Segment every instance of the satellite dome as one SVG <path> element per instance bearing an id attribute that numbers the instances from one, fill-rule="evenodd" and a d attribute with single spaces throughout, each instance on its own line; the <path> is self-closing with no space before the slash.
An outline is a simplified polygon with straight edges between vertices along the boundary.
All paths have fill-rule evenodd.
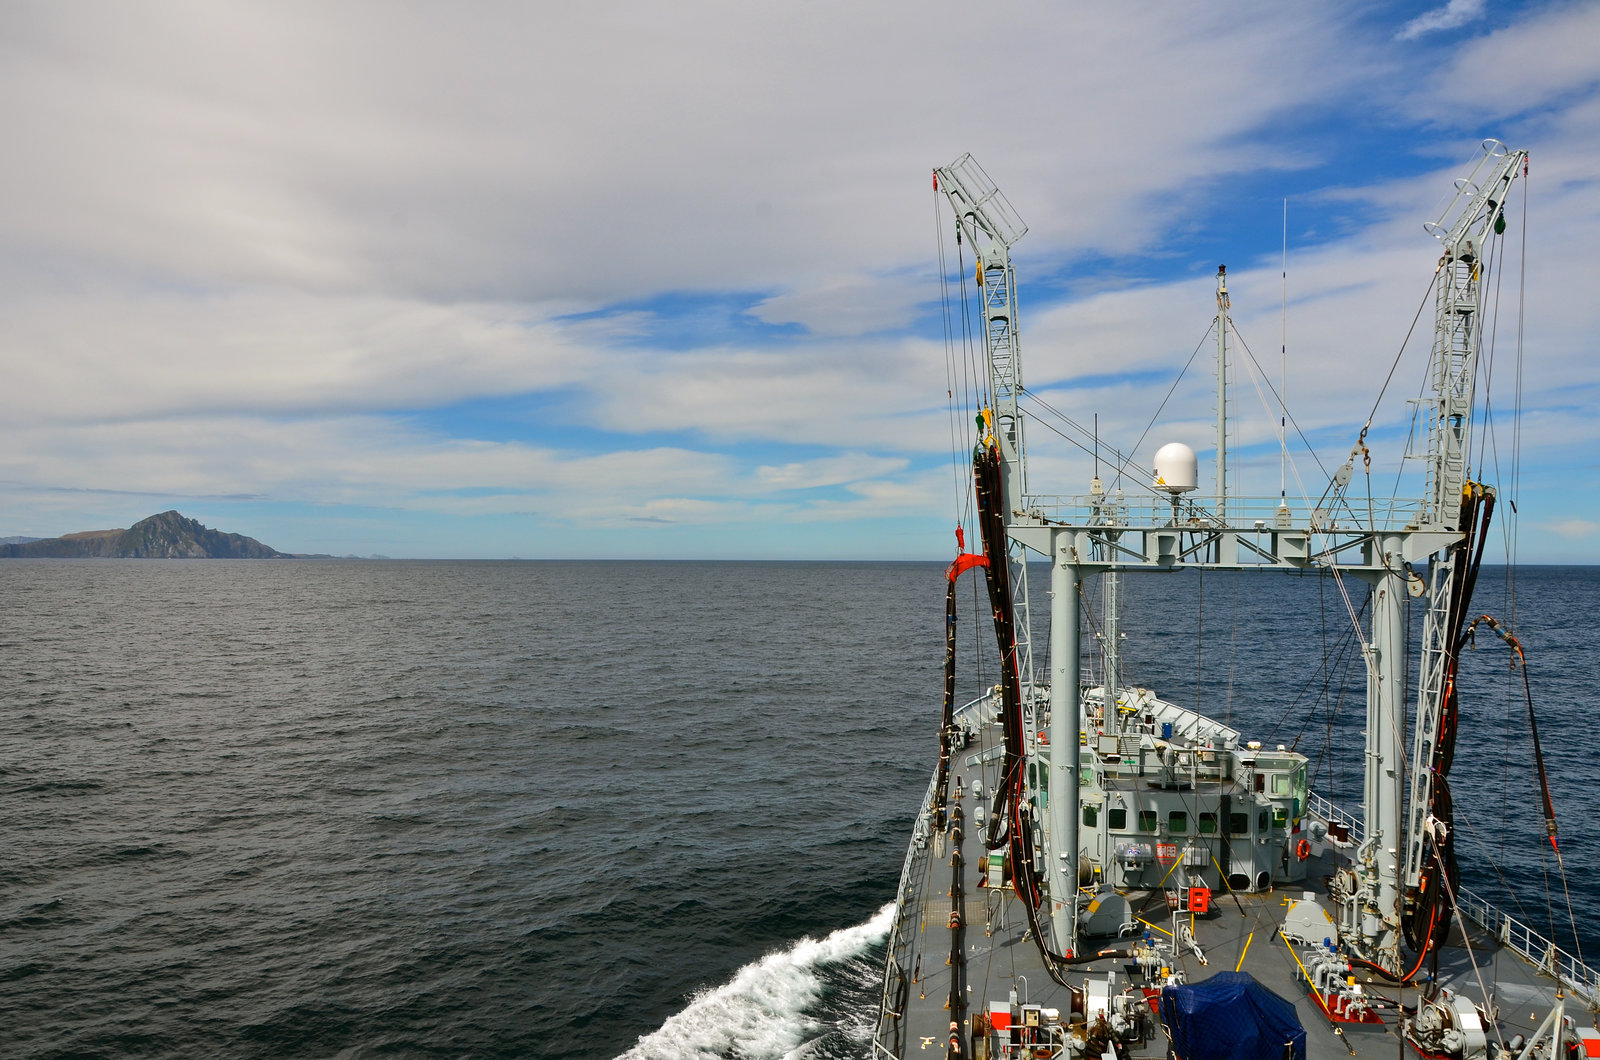
<path id="1" fill-rule="evenodd" d="M 1162 446 L 1156 453 L 1154 460 L 1154 488 L 1176 495 L 1196 490 L 1198 485 L 1198 461 L 1194 450 L 1186 444 L 1175 442 Z"/>

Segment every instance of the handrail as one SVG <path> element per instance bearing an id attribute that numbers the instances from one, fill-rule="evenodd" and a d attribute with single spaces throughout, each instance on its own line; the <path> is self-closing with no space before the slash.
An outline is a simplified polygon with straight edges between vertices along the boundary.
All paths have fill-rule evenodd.
<path id="1" fill-rule="evenodd" d="M 931 845 L 931 830 L 930 817 L 939 774 L 937 767 L 931 775 L 928 786 L 920 805 L 911 840 L 908 845 L 897 890 L 895 915 L 887 938 L 882 995 L 880 1001 L 879 1024 L 887 1017 L 900 1015 L 893 1011 L 889 994 L 892 979 L 889 973 L 892 967 L 900 967 L 899 954 L 910 946 L 910 938 L 902 938 L 902 929 L 913 908 L 920 908 L 921 903 L 908 902 L 909 890 L 917 870 L 917 863 L 926 859 Z"/>
<path id="2" fill-rule="evenodd" d="M 1414 499 L 1389 499 L 1356 508 L 1344 505 L 1326 507 L 1286 501 L 1280 496 L 1229 496 L 1219 511 L 1214 504 L 1181 499 L 1175 512 L 1170 495 L 1141 493 L 1113 500 L 1099 494 L 1027 494 L 1026 501 L 1029 513 L 1075 525 L 1098 525 L 1136 530 L 1171 527 L 1175 516 L 1180 529 L 1230 528 L 1236 531 L 1258 530 L 1305 534 L 1335 532 L 1347 534 L 1378 531 L 1396 531 L 1415 527 L 1422 503 Z"/>

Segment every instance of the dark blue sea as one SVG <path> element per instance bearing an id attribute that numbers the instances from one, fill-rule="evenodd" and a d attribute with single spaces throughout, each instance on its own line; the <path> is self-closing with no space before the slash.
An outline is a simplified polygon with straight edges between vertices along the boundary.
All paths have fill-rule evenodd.
<path id="1" fill-rule="evenodd" d="M 942 677 L 944 584 L 940 564 L 242 561 L 5 561 L 0 571 L 0 1049 L 2 1057 L 868 1057 L 881 943 L 910 825 L 933 764 Z M 1319 789 L 1356 810 L 1364 678 L 1347 632 L 1365 589 L 1320 576 L 1130 578 L 1125 659 L 1136 680 L 1313 758 Z M 1598 680 L 1588 617 L 1600 602 L 1600 568 L 1528 568 L 1516 573 L 1513 627 L 1525 643 L 1585 956 L 1600 956 L 1600 889 L 1587 869 L 1600 852 L 1590 696 Z M 1463 669 L 1463 736 L 1454 774 L 1468 884 L 1547 928 L 1546 882 L 1561 897 L 1537 810 L 1521 685 L 1501 641 L 1482 635 Z M 972 585 L 961 586 L 961 685 L 969 692 L 994 681 L 993 640 Z M 1505 620 L 1513 615 L 1504 571 L 1485 572 L 1477 603 Z"/>

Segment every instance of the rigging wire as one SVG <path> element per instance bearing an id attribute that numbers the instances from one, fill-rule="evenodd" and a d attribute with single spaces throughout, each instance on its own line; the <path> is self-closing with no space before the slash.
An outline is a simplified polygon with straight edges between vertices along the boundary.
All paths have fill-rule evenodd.
<path id="1" fill-rule="evenodd" d="M 1092 439 L 1088 446 L 1044 421 L 1042 417 L 1036 417 L 1040 423 L 1065 441 L 1098 460 L 1102 459 L 1098 450 L 1098 431 L 1087 429 L 1048 403 L 1035 391 L 1019 385 L 1018 390 L 1019 396 L 1025 396 L 1032 403 L 1054 416 L 1081 435 Z M 1111 457 L 1104 458 L 1120 471 L 1133 469 L 1132 457 L 1124 455 L 1113 447 Z"/>
<path id="2" fill-rule="evenodd" d="M 1333 670 L 1347 663 L 1350 649 L 1356 638 L 1353 630 L 1347 628 L 1343 630 L 1331 654 L 1327 649 L 1327 634 L 1325 608 L 1326 602 L 1319 585 L 1319 598 L 1324 611 L 1322 618 L 1322 633 L 1324 644 L 1323 658 L 1317 669 L 1306 678 L 1290 703 L 1286 706 L 1267 736 L 1268 741 L 1275 740 L 1279 730 L 1300 707 L 1302 698 L 1320 679 L 1322 685 L 1317 696 L 1318 700 L 1326 700 L 1331 684 Z M 1309 712 L 1290 745 L 1290 750 L 1296 750 L 1314 718 Z M 1367 606 L 1364 602 L 1360 615 L 1365 615 Z M 1328 719 L 1330 726 L 1333 720 L 1331 714 Z M 1341 700 L 1344 689 L 1341 684 Z"/>
<path id="3" fill-rule="evenodd" d="M 965 504 L 967 491 L 962 472 L 960 433 L 956 400 L 957 372 L 954 329 L 950 299 L 947 258 L 941 230 L 940 197 L 935 178 L 933 194 L 933 219 L 937 252 L 947 379 L 947 405 L 949 422 L 952 468 L 958 524 L 964 526 L 966 522 Z M 965 413 L 966 395 L 963 390 L 961 413 Z"/>
<path id="4" fill-rule="evenodd" d="M 1499 478 L 1498 445 L 1493 443 L 1495 438 L 1492 399 L 1493 365 L 1498 329 L 1499 304 L 1504 271 L 1497 269 L 1495 263 L 1504 240 L 1496 237 L 1489 245 L 1485 270 L 1493 275 L 1495 282 L 1493 303 L 1488 330 L 1489 340 L 1485 347 L 1483 336 L 1485 328 L 1481 303 L 1474 324 L 1478 331 L 1480 348 L 1487 348 L 1483 357 L 1485 429 L 1479 435 L 1478 467 L 1481 475 L 1486 463 L 1486 453 L 1493 458 L 1495 477 Z"/>
<path id="5" fill-rule="evenodd" d="M 1285 420 L 1295 425 L 1297 434 L 1313 461 L 1324 476 L 1328 474 L 1307 437 L 1293 418 L 1287 416 L 1286 404 L 1274 389 L 1262 366 L 1256 360 L 1247 343 L 1230 320 L 1230 329 L 1246 353 L 1249 361 L 1246 367 L 1255 369 L 1248 373 L 1264 408 L 1270 408 L 1261 391 L 1261 383 L 1265 382 L 1269 393 L 1280 402 Z M 1294 470 L 1298 489 L 1307 507 L 1311 507 L 1304 481 L 1292 461 L 1288 461 L 1287 466 Z M 1286 483 L 1281 495 L 1286 497 Z M 1285 441 L 1284 448 L 1287 453 Z"/>
<path id="6" fill-rule="evenodd" d="M 1138 440 L 1132 448 L 1129 454 L 1136 454 L 1158 418 L 1206 341 L 1215 326 L 1215 319 L 1213 319 L 1169 390 L 1155 411 Z M 1120 484 L 1121 476 L 1121 468 L 1112 483 L 1113 488 Z"/>
<path id="7" fill-rule="evenodd" d="M 1517 501 L 1520 495 L 1521 449 L 1524 367 L 1524 333 L 1525 329 L 1527 218 L 1528 173 L 1525 165 L 1522 184 L 1523 202 L 1520 225 L 1521 247 L 1519 257 L 1519 272 L 1515 367 L 1516 374 L 1511 465 L 1511 488 L 1509 503 L 1512 515 L 1506 522 L 1507 550 L 1507 588 L 1508 618 L 1514 625 L 1517 620 L 1514 578 L 1511 573 L 1515 566 L 1518 538 Z"/>
<path id="8" fill-rule="evenodd" d="M 1423 310 L 1428 302 L 1443 266 L 1443 258 L 1435 269 L 1427 288 L 1393 362 L 1371 410 L 1360 433 L 1363 439 L 1371 426 L 1372 421 L 1392 379 Z"/>
<path id="9" fill-rule="evenodd" d="M 1314 448 L 1295 418 L 1287 415 L 1285 398 L 1280 396 L 1272 384 L 1269 376 L 1256 359 L 1251 348 L 1230 319 L 1230 329 L 1245 351 L 1251 363 L 1273 397 L 1278 399 L 1279 404 L 1283 407 L 1283 414 L 1289 424 L 1295 426 L 1297 434 L 1320 471 L 1327 475 L 1326 469 L 1317 456 Z M 1257 377 L 1252 373 L 1253 382 Z M 1263 406 L 1267 404 L 1263 398 Z M 1257 386 L 1259 392 L 1259 382 Z"/>
<path id="10" fill-rule="evenodd" d="M 1117 461 L 1111 461 L 1120 474 L 1126 470 L 1147 491 L 1153 496 L 1157 495 L 1152 485 L 1144 480 L 1141 469 L 1137 469 L 1130 458 L 1121 458 L 1119 452 Z M 1094 451 L 1058 428 L 1042 416 L 1035 415 L 1032 422 L 1086 453 Z M 1039 405 L 1046 410 L 1060 416 L 1054 409 L 1047 405 L 1034 393 L 1019 388 L 1019 394 L 1028 399 L 1030 403 Z M 1060 417 L 1070 423 L 1065 416 Z"/>

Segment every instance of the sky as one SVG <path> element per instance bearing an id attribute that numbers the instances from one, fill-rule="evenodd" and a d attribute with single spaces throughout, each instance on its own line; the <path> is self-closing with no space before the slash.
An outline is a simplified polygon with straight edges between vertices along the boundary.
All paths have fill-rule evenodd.
<path id="1" fill-rule="evenodd" d="M 940 559 L 950 556 L 958 505 L 939 253 L 954 272 L 949 212 L 939 215 L 929 172 L 971 151 L 1030 227 L 1015 248 L 1023 380 L 1031 393 L 1145 464 L 1163 441 L 1214 449 L 1214 368 L 1204 355 L 1173 385 L 1213 320 L 1216 266 L 1226 263 L 1236 327 L 1267 371 L 1313 450 L 1293 449 L 1290 490 L 1315 495 L 1351 448 L 1427 291 L 1439 246 L 1424 230 L 1489 136 L 1532 152 L 1529 178 L 1514 194 L 1483 385 L 1499 415 L 1476 460 L 1518 510 L 1507 554 L 1525 562 L 1600 563 L 1600 492 L 1586 486 L 1600 441 L 1600 2 L 1112 4 L 794 3 L 33 3 L 0 3 L 0 373 L 0 537 L 119 527 L 168 508 L 289 552 L 453 558 Z M 1278 495 L 1277 409 L 1246 373 L 1234 388 L 1239 493 Z M 1429 348 L 1427 309 L 1382 400 L 1370 440 L 1388 494 Z M 1090 457 L 1030 427 L 1030 483 L 1063 494 L 1087 487 Z"/>

